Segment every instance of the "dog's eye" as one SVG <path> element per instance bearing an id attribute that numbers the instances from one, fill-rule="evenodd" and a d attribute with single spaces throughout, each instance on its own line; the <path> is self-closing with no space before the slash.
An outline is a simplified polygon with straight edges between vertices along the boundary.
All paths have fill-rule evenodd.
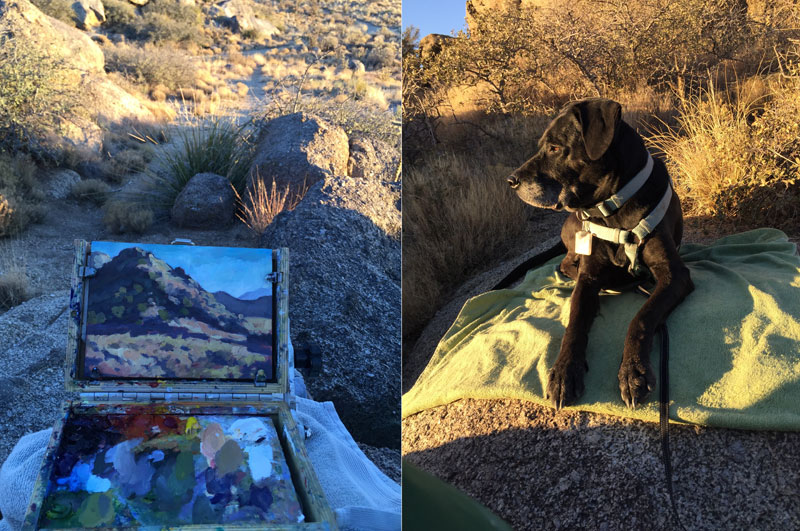
<path id="1" fill-rule="evenodd" d="M 549 152 L 552 153 L 557 153 L 561 151 L 561 146 L 551 145 L 549 147 Z"/>

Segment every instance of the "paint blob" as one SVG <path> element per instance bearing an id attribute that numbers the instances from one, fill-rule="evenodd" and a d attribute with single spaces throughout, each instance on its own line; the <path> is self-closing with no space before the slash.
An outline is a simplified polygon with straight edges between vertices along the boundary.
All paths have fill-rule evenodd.
<path id="1" fill-rule="evenodd" d="M 282 523 L 303 522 L 304 517 L 272 419 L 268 417 L 247 417 L 235 415 L 202 415 L 138 414 L 74 414 L 65 425 L 50 477 L 38 525 L 45 528 L 159 526 Z M 102 432 L 102 442 L 98 445 L 98 432 Z"/>

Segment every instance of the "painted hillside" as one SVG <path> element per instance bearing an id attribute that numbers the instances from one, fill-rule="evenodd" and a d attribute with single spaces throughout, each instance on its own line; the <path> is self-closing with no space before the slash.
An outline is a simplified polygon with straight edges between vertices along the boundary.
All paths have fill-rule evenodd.
<path id="1" fill-rule="evenodd" d="M 261 293 L 255 299 L 239 299 L 225 292 L 210 293 L 178 266 L 174 268 L 148 251 L 134 247 L 123 250 L 113 258 L 92 254 L 93 264 L 103 264 L 88 281 L 89 301 L 87 308 L 87 336 L 84 369 L 89 375 L 95 367 L 98 377 L 161 378 L 222 378 L 253 379 L 258 369 L 264 369 L 267 378 L 272 378 L 271 296 Z"/>

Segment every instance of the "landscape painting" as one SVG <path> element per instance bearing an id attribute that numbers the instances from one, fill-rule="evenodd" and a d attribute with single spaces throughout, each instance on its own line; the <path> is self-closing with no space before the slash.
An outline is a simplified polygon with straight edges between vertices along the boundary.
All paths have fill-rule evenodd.
<path id="1" fill-rule="evenodd" d="M 39 528 L 107 528 L 144 526 L 278 524 L 300 523 L 305 519 L 272 418 L 258 416 L 150 414 L 144 411 L 130 414 L 77 414 L 66 424 L 48 483 L 38 523 Z"/>
<path id="2" fill-rule="evenodd" d="M 86 334 L 83 370 L 87 377 L 102 379 L 224 379 L 253 380 L 262 369 L 266 381 L 274 379 L 272 352 L 272 286 L 267 277 L 272 271 L 272 250 L 260 249 L 93 242 L 87 264 L 95 270 L 87 277 Z"/>

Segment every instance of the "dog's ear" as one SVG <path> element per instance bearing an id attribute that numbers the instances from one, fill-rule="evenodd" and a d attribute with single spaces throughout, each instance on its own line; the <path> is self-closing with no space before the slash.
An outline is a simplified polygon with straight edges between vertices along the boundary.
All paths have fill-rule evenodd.
<path id="1" fill-rule="evenodd" d="M 588 157 L 592 160 L 597 160 L 605 153 L 611 144 L 619 128 L 621 121 L 621 104 L 608 99 L 594 98 L 576 102 L 575 107 L 581 126 L 584 144 Z"/>

